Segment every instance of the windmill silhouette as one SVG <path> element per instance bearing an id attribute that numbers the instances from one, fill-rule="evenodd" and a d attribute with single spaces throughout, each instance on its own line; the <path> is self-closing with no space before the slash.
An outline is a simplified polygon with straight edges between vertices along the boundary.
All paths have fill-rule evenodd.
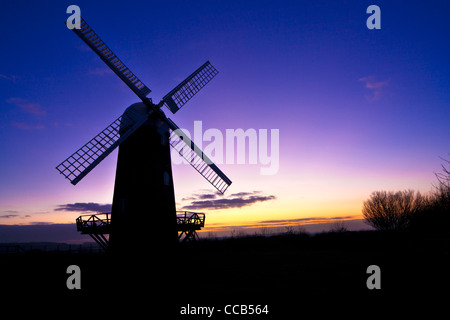
<path id="1" fill-rule="evenodd" d="M 177 241 L 178 234 L 174 190 L 171 165 L 170 145 L 192 165 L 192 166 L 222 194 L 232 182 L 180 129 L 177 125 L 162 112 L 161 107 L 165 106 L 174 114 L 214 77 L 219 73 L 208 61 L 204 64 L 155 104 L 147 96 L 151 91 L 144 83 L 137 78 L 99 37 L 85 21 L 81 19 L 80 29 L 72 29 L 128 86 L 143 101 L 132 105 L 106 128 L 56 167 L 74 186 L 116 148 L 120 145 L 118 156 L 111 216 L 107 216 L 106 220 L 94 217 L 85 226 L 90 228 L 93 237 L 98 243 L 115 251 L 129 250 L 131 245 L 138 250 L 145 250 L 149 243 L 173 243 Z M 83 226 L 83 221 L 77 219 L 77 226 Z M 106 233 L 110 235 L 108 240 L 102 235 Z"/>

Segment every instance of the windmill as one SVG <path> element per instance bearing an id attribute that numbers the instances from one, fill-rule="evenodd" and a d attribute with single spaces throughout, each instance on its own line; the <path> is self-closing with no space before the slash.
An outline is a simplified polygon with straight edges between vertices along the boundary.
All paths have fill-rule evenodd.
<path id="1" fill-rule="evenodd" d="M 164 105 L 174 114 L 214 77 L 219 73 L 208 61 L 200 67 L 165 96 L 157 105 L 147 96 L 151 91 L 144 83 L 137 78 L 100 38 L 85 21 L 81 19 L 80 29 L 72 29 L 128 86 L 142 101 L 127 108 L 124 113 L 92 139 L 56 167 L 58 171 L 74 185 L 82 179 L 115 149 L 119 146 L 111 218 L 109 243 L 114 250 L 128 250 L 130 245 L 143 250 L 149 242 L 164 243 L 172 243 L 177 240 L 177 221 L 170 153 L 170 145 L 191 164 L 193 168 L 223 194 L 232 182 L 182 131 L 170 118 L 166 117 L 161 109 Z"/>

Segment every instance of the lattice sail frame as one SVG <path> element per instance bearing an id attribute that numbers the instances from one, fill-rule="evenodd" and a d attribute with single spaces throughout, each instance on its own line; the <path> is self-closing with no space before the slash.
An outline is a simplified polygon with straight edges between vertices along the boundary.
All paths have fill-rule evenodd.
<path id="1" fill-rule="evenodd" d="M 72 30 L 114 71 L 142 100 L 145 100 L 147 95 L 152 91 L 130 71 L 120 59 L 116 56 L 85 21 L 82 17 L 81 19 L 80 29 L 73 28 Z"/>
<path id="2" fill-rule="evenodd" d="M 74 185 L 75 185 L 106 157 L 144 123 L 148 118 L 149 114 L 143 115 L 132 110 L 128 111 L 115 120 L 106 128 L 56 167 L 57 170 Z"/>
<path id="3" fill-rule="evenodd" d="M 160 108 L 164 104 L 174 114 L 211 80 L 219 73 L 208 61 L 199 68 L 165 96 L 160 103 L 156 106 L 146 97 L 151 91 L 144 83 L 137 78 L 100 38 L 81 17 L 80 29 L 72 29 L 143 101 L 148 106 L 150 111 L 145 115 L 126 112 L 96 136 L 57 166 L 57 170 L 75 185 L 145 122 L 156 109 L 150 109 L 156 107 Z M 171 146 L 176 150 L 208 181 L 219 191 L 223 194 L 232 182 L 170 119 L 166 118 L 172 131 L 170 142 Z"/>
<path id="4" fill-rule="evenodd" d="M 213 67 L 209 61 L 204 64 L 193 73 L 176 87 L 166 95 L 163 97 L 164 105 L 174 114 L 195 95 L 199 91 L 210 81 L 218 74 L 218 71 Z"/>
<path id="5" fill-rule="evenodd" d="M 212 161 L 209 157 L 200 150 L 194 143 L 171 119 L 167 118 L 169 126 L 172 132 L 171 133 L 169 143 L 184 159 L 208 181 L 222 194 L 223 194 L 232 182 Z"/>

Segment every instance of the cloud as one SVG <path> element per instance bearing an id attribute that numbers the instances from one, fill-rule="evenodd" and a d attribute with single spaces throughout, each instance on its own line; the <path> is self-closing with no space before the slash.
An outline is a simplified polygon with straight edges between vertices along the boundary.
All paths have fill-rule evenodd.
<path id="1" fill-rule="evenodd" d="M 35 226 L 39 226 L 54 225 L 54 223 L 50 222 L 30 222 L 29 225 Z"/>
<path id="2" fill-rule="evenodd" d="M 265 235 L 285 233 L 287 227 L 291 227 L 295 231 L 314 233 L 333 230 L 336 222 L 345 222 L 345 227 L 349 230 L 353 231 L 366 230 L 373 230 L 373 228 L 367 225 L 360 216 L 339 216 L 330 218 L 322 217 L 312 217 L 295 219 L 277 220 L 266 220 L 248 224 L 240 225 L 227 225 L 220 223 L 207 223 L 204 230 L 207 234 L 211 232 L 220 236 L 247 235 L 256 234 L 260 233 Z"/>
<path id="3" fill-rule="evenodd" d="M 31 216 L 29 215 L 21 216 L 17 210 L 7 210 L 0 212 L 5 214 L 1 215 L 0 214 L 0 219 L 7 219 L 14 218 L 18 217 L 22 219 L 29 217 Z"/>
<path id="4" fill-rule="evenodd" d="M 204 195 L 199 195 L 197 199 L 203 200 L 216 199 L 217 195 L 218 194 L 202 194 Z"/>
<path id="5" fill-rule="evenodd" d="M 0 218 L 5 219 L 7 219 L 16 217 L 20 216 L 17 214 L 10 214 L 6 215 L 1 215 Z"/>
<path id="6" fill-rule="evenodd" d="M 110 204 L 102 204 L 90 202 L 91 203 L 78 203 L 68 204 L 58 205 L 58 208 L 54 209 L 56 211 L 67 211 L 86 212 L 93 212 L 98 213 L 111 212 L 112 205 Z"/>
<path id="7" fill-rule="evenodd" d="M 46 112 L 39 104 L 30 102 L 25 99 L 21 98 L 14 98 L 14 97 L 6 100 L 7 103 L 15 105 L 25 112 L 36 115 L 44 115 L 47 113 Z"/>
<path id="8" fill-rule="evenodd" d="M 254 191 L 252 192 L 240 192 L 229 195 L 232 197 L 241 197 L 251 195 L 257 194 L 262 192 L 260 191 Z"/>
<path id="9" fill-rule="evenodd" d="M 259 221 L 258 224 L 259 226 L 264 225 L 268 226 L 268 225 L 272 226 L 295 225 L 309 224 L 326 223 L 334 222 L 339 221 L 343 221 L 351 219 L 356 219 L 359 217 L 355 216 L 339 216 L 335 217 L 313 217 L 293 219 L 273 220 L 267 220 Z"/>
<path id="10" fill-rule="evenodd" d="M 16 214 L 20 212 L 16 210 L 6 210 L 1 212 L 11 214 Z"/>
<path id="11" fill-rule="evenodd" d="M 14 84 L 18 78 L 19 80 L 19 76 L 13 75 L 8 76 L 4 74 L 0 74 L 0 78 L 12 81 Z"/>
<path id="12" fill-rule="evenodd" d="M 300 226 L 319 225 L 332 224 L 336 222 L 343 221 L 347 222 L 356 221 L 361 221 L 361 216 L 338 216 L 336 217 L 312 217 L 293 219 L 266 220 L 258 221 L 254 223 L 237 226 L 222 225 L 221 223 L 213 224 L 207 224 L 208 230 L 212 230 L 223 231 L 227 229 L 238 228 L 242 229 L 263 228 L 282 228 L 288 226 Z"/>
<path id="13" fill-rule="evenodd" d="M 194 197 L 184 198 L 191 200 L 190 204 L 182 207 L 185 210 L 201 210 L 205 209 L 216 210 L 220 209 L 241 208 L 245 206 L 249 206 L 259 202 L 262 202 L 276 199 L 275 195 L 270 195 L 266 196 L 262 195 L 258 195 L 261 191 L 255 191 L 253 192 L 241 192 L 232 194 L 227 198 L 217 198 L 219 194 L 194 194 Z"/>
<path id="14" fill-rule="evenodd" d="M 183 201 L 200 200 L 216 199 L 219 194 L 211 193 L 213 194 L 194 194 L 194 195 L 190 197 L 182 198 Z"/>
<path id="15" fill-rule="evenodd" d="M 366 88 L 370 90 L 372 94 L 371 95 L 367 95 L 365 96 L 368 101 L 372 102 L 377 100 L 382 96 L 383 92 L 383 88 L 384 88 L 389 84 L 389 80 L 379 81 L 376 80 L 374 76 L 368 76 L 366 77 L 361 78 L 357 81 L 363 82 L 364 83 Z"/>
<path id="16" fill-rule="evenodd" d="M 45 128 L 45 126 L 40 124 L 35 125 L 33 124 L 28 124 L 24 122 L 12 122 L 12 125 L 17 128 L 19 129 L 26 130 L 43 129 Z"/>

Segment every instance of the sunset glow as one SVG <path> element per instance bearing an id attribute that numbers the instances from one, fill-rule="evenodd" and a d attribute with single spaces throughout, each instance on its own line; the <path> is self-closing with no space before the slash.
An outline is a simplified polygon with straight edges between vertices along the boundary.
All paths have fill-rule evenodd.
<path id="1" fill-rule="evenodd" d="M 373 191 L 413 189 L 430 193 L 443 158 L 449 158 L 450 80 L 447 11 L 439 7 L 377 1 L 383 12 L 381 30 L 368 30 L 366 24 L 368 3 L 359 1 L 329 3 L 325 1 L 261 1 L 256 8 L 252 1 L 183 1 L 167 2 L 139 1 L 132 3 L 97 1 L 77 1 L 83 16 L 109 46 L 152 91 L 149 96 L 156 102 L 205 61 L 210 60 L 220 73 L 175 115 L 163 111 L 181 127 L 193 133 L 200 120 L 203 132 L 220 132 L 224 140 L 218 145 L 217 138 L 203 141 L 203 150 L 215 150 L 212 158 L 223 152 L 219 168 L 234 182 L 224 195 L 218 195 L 212 186 L 190 166 L 174 160 L 173 171 L 177 209 L 207 213 L 204 233 L 261 232 L 261 227 L 282 231 L 287 227 L 317 225 L 312 231 L 328 230 L 335 221 L 346 222 L 351 230 L 362 226 L 361 204 Z M 97 213 L 91 209 L 68 211 L 67 204 L 112 204 L 117 149 L 77 185 L 73 187 L 54 167 L 102 130 L 138 99 L 65 24 L 68 1 L 28 2 L 25 9 L 20 2 L 5 3 L 0 16 L 2 50 L 0 54 L 0 127 L 2 156 L 0 160 L 0 225 L 72 224 L 79 215 Z M 257 154 L 253 163 L 249 139 L 245 145 L 244 163 L 239 163 L 238 148 L 235 144 L 233 162 L 227 160 L 227 130 L 254 130 L 259 140 L 261 130 L 268 130 L 267 155 L 277 150 L 278 161 L 271 174 L 260 174 L 270 165 L 262 163 L 260 140 L 254 143 Z M 279 141 L 269 138 L 277 132 Z M 224 149 L 213 148 L 212 142 Z"/>

